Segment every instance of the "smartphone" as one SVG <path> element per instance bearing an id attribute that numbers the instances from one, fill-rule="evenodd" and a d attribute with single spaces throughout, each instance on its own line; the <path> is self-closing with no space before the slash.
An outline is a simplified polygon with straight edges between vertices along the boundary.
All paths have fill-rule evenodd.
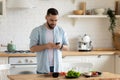
<path id="1" fill-rule="evenodd" d="M 56 45 L 59 45 L 60 43 L 61 42 L 57 42 Z"/>

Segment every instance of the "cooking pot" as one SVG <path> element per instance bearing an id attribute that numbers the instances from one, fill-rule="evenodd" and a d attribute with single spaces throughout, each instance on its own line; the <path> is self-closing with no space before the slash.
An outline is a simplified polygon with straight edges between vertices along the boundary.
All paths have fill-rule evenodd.
<path id="1" fill-rule="evenodd" d="M 15 51 L 16 50 L 16 46 L 17 45 L 13 44 L 12 40 L 11 42 L 7 44 L 7 50 L 10 51 Z"/>

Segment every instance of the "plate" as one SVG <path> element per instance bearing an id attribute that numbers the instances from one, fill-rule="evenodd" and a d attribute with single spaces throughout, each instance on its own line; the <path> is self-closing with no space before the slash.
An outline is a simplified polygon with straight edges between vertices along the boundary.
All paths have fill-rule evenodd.
<path id="1" fill-rule="evenodd" d="M 95 74 L 93 75 L 89 75 L 86 73 L 83 74 L 83 76 L 88 77 L 97 77 L 103 74 L 101 73 L 103 72 L 100 72 L 96 71 L 96 76 Z"/>
<path id="2" fill-rule="evenodd" d="M 80 78 L 78 77 L 73 77 L 65 76 L 65 78 L 71 79 L 76 78 Z"/>

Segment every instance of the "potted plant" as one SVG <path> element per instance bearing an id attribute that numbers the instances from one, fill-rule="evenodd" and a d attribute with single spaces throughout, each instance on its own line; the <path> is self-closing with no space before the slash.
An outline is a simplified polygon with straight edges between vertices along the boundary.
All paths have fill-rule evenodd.
<path id="1" fill-rule="evenodd" d="M 109 18 L 110 23 L 109 30 L 111 31 L 113 40 L 114 40 L 114 30 L 116 26 L 116 20 L 115 11 L 114 11 L 109 8 L 107 11 L 107 14 Z"/>
<path id="2" fill-rule="evenodd" d="M 115 49 L 120 50 L 120 30 L 119 32 L 120 29 L 117 30 L 119 31 L 116 31 L 118 27 L 116 28 L 115 29 L 116 25 L 116 20 L 117 20 L 115 15 L 115 11 L 114 11 L 109 8 L 107 11 L 107 14 L 109 18 L 110 24 L 109 29 L 112 33 L 113 44 L 115 48 Z"/>

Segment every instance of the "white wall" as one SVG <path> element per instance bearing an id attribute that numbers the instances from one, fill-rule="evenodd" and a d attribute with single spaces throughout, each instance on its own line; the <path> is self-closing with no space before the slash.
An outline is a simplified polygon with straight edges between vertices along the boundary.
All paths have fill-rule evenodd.
<path id="1" fill-rule="evenodd" d="M 29 37 L 30 33 L 33 28 L 42 24 L 45 22 L 45 19 L 44 19 L 46 12 L 49 7 L 54 7 L 58 9 L 59 10 L 60 18 L 58 23 L 67 33 L 69 38 L 70 44 L 70 49 L 72 50 L 76 50 L 77 42 L 77 38 L 81 35 L 85 34 L 85 33 L 89 34 L 92 40 L 92 44 L 94 48 L 111 48 L 112 46 L 111 34 L 108 29 L 109 25 L 109 21 L 108 19 L 96 18 L 89 18 L 77 19 L 74 26 L 73 24 L 72 26 L 72 19 L 68 18 L 66 14 L 70 14 L 74 9 L 79 9 L 79 2 L 84 0 L 75 0 L 75 3 L 73 3 L 73 0 L 34 0 L 33 4 L 37 7 L 36 8 L 28 9 L 8 9 L 7 7 L 7 12 L 6 17 L 2 18 L 0 18 L 0 44 L 5 44 L 5 45 L 12 40 L 15 43 L 18 50 L 23 49 L 29 49 Z M 114 0 L 109 0 L 109 3 L 108 0 L 86 0 L 87 4 L 87 9 L 100 8 L 109 8 L 107 7 L 113 8 L 114 6 Z M 6 48 L 0 47 L 0 50 L 6 50 Z"/>

